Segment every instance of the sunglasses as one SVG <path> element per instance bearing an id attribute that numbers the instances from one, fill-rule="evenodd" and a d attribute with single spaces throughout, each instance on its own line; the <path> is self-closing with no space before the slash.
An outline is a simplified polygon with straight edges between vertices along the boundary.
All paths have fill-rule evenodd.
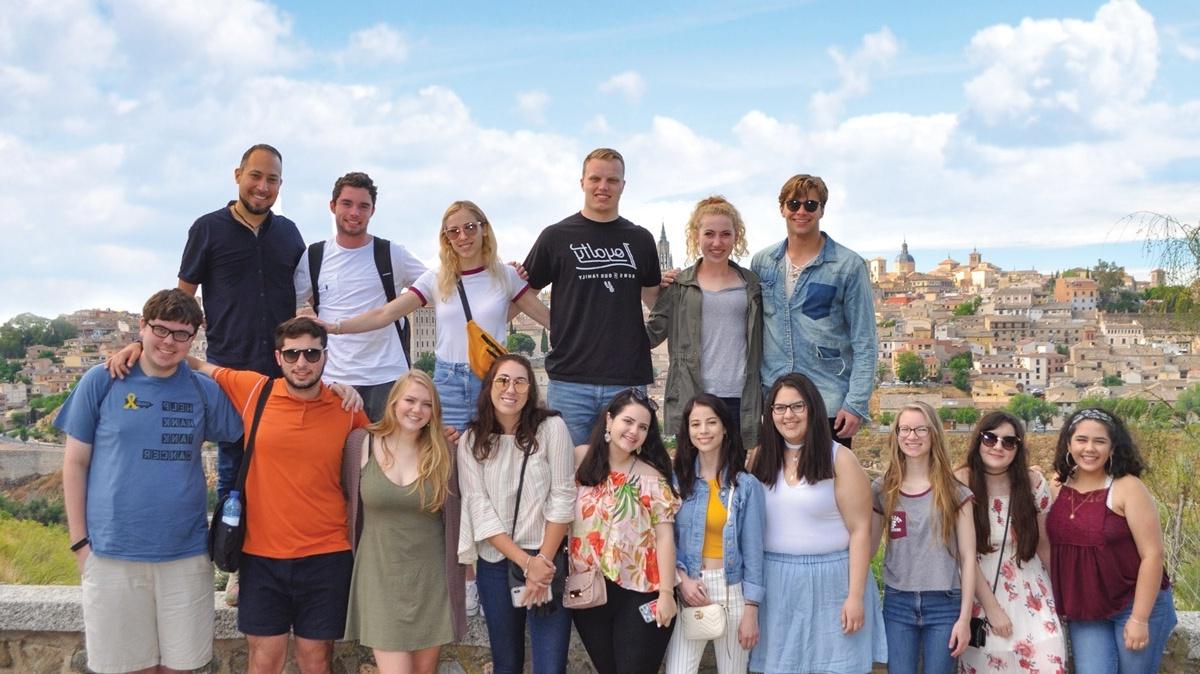
<path id="1" fill-rule="evenodd" d="M 464 232 L 468 239 L 475 237 L 479 230 L 485 223 L 480 221 L 465 224 L 461 227 L 454 226 L 443 229 L 443 234 L 450 240 L 457 240 Z"/>
<path id="2" fill-rule="evenodd" d="M 288 363 L 296 363 L 302 354 L 307 363 L 315 363 L 319 361 L 324 353 L 324 349 L 316 348 L 310 348 L 308 349 L 285 349 L 280 351 L 283 360 Z"/>
<path id="3" fill-rule="evenodd" d="M 528 391 L 530 387 L 530 381 L 524 377 L 514 378 L 507 375 L 501 375 L 494 378 L 492 384 L 493 388 L 500 391 L 504 391 L 508 389 L 511 384 L 516 393 L 524 393 Z"/>
<path id="4" fill-rule="evenodd" d="M 819 201 L 810 199 L 804 200 L 794 198 L 786 201 L 785 206 L 789 212 L 797 212 L 802 206 L 806 212 L 811 213 L 816 212 L 823 204 Z"/>
<path id="5" fill-rule="evenodd" d="M 638 388 L 630 388 L 628 390 L 631 396 L 636 400 L 644 404 L 650 408 L 652 412 L 657 412 L 659 408 L 657 403 L 653 400 L 642 390 Z"/>
<path id="6" fill-rule="evenodd" d="M 1004 450 L 1009 451 L 1016 451 L 1021 445 L 1021 439 L 1015 436 L 1000 436 L 990 431 L 985 431 L 980 433 L 980 438 L 982 445 L 988 448 L 994 448 L 998 441 Z"/>

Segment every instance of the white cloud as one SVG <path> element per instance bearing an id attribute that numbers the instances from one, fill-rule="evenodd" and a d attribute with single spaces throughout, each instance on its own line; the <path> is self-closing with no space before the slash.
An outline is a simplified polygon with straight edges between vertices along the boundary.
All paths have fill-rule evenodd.
<path id="1" fill-rule="evenodd" d="M 598 134 L 606 134 L 611 133 L 612 129 L 605 115 L 597 113 L 585 125 L 584 130 L 589 133 Z"/>
<path id="2" fill-rule="evenodd" d="M 1044 116 L 1064 113 L 1100 128 L 1111 129 L 1112 110 L 1123 110 L 1145 98 L 1157 72 L 1158 39 L 1152 16 L 1132 0 L 1113 0 L 1098 9 L 1092 21 L 1069 19 L 1024 19 L 1016 27 L 1000 24 L 979 31 L 971 41 L 969 56 L 984 71 L 964 85 L 970 108 L 991 125 L 1006 123 L 1033 124 Z"/>
<path id="3" fill-rule="evenodd" d="M 550 101 L 550 96 L 544 90 L 533 90 L 518 93 L 516 97 L 516 106 L 519 113 L 525 120 L 533 124 L 542 125 L 546 123 L 545 110 Z"/>
<path id="4" fill-rule="evenodd" d="M 621 95 L 631 102 L 638 102 L 646 92 L 647 86 L 645 80 L 638 72 L 632 70 L 614 75 L 599 85 L 598 89 L 601 93 Z"/>
<path id="5" fill-rule="evenodd" d="M 339 64 L 357 67 L 362 64 L 368 64 L 372 67 L 400 64 L 407 59 L 410 47 L 406 38 L 398 31 L 385 23 L 380 23 L 371 27 L 357 31 L 350 35 L 348 47 L 335 57 Z"/>
<path id="6" fill-rule="evenodd" d="M 827 51 L 837 68 L 840 81 L 838 87 L 832 91 L 817 91 L 809 102 L 814 124 L 824 127 L 833 125 L 842 114 L 845 104 L 850 99 L 868 93 L 871 73 L 889 66 L 899 51 L 899 43 L 889 28 L 883 27 L 877 32 L 864 35 L 860 46 L 849 58 L 833 46 Z"/>

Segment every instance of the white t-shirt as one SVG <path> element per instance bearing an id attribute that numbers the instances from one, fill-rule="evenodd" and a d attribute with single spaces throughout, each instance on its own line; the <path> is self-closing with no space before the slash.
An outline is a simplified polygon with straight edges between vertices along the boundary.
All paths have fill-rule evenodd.
<path id="1" fill-rule="evenodd" d="M 507 316 L 509 304 L 519 298 L 529 287 L 511 266 L 501 265 L 501 278 L 497 279 L 484 268 L 464 271 L 461 276 L 474 321 L 503 344 L 506 337 Z M 464 363 L 469 361 L 467 346 L 466 320 L 457 288 L 452 291 L 448 301 L 444 301 L 437 293 L 438 270 L 427 270 L 409 288 L 420 296 L 425 306 L 435 306 L 436 322 L 436 357 L 445 362 Z"/>
<path id="2" fill-rule="evenodd" d="M 385 304 L 387 300 L 374 260 L 374 240 L 358 248 L 350 249 L 339 246 L 334 239 L 326 240 L 319 277 L 319 298 L 318 317 L 327 322 L 353 317 Z M 327 360 L 322 380 L 358 386 L 383 384 L 399 379 L 408 369 L 395 325 L 390 324 L 379 329 L 361 334 L 329 335 Z M 425 271 L 426 267 L 400 244 L 390 243 L 394 284 L 397 295 Z M 294 275 L 298 307 L 304 305 L 311 297 L 312 285 L 309 273 L 308 253 L 306 249 L 297 266 Z"/>

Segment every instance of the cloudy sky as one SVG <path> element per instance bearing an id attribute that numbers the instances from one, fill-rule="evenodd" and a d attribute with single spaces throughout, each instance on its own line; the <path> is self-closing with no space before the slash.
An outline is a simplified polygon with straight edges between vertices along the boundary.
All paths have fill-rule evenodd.
<path id="1" fill-rule="evenodd" d="M 174 284 L 186 231 L 196 217 L 223 205 L 236 194 L 232 171 L 247 145 L 270 141 L 284 154 L 284 184 L 277 208 L 296 221 L 308 242 L 330 234 L 329 189 L 339 174 L 364 169 L 381 187 L 372 229 L 432 262 L 441 212 L 455 198 L 476 200 L 496 226 L 505 259 L 521 259 L 541 228 L 580 208 L 579 161 L 593 146 L 616 146 L 629 160 L 622 213 L 657 234 L 663 222 L 682 265 L 683 223 L 696 199 L 723 193 L 743 210 L 753 250 L 783 237 L 774 197 L 785 178 L 800 171 L 822 175 L 832 188 L 824 229 L 867 257 L 894 254 L 905 237 L 923 270 L 950 253 L 961 261 L 972 247 L 1004 266 L 1048 270 L 1114 258 L 1141 273 L 1153 266 L 1123 216 L 1136 211 L 1163 212 L 1196 224 L 1200 209 L 1200 25 L 1193 2 L 816 2 L 540 4 L 355 2 L 351 11 L 331 3 L 143 0 L 5 0 L 0 25 L 0 321 L 26 310 L 49 316 L 83 307 L 138 308 L 151 291 Z"/>

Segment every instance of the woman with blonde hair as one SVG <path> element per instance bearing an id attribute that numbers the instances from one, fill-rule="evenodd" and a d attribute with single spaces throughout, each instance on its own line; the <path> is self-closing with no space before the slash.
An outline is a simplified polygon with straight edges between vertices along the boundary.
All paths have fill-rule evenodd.
<path id="1" fill-rule="evenodd" d="M 472 319 L 496 339 L 503 340 L 511 304 L 544 326 L 549 326 L 549 311 L 513 268 L 500 262 L 495 234 L 484 212 L 471 201 L 462 200 L 451 203 L 443 215 L 439 236 L 439 267 L 427 271 L 406 291 L 387 304 L 349 319 L 328 325 L 334 334 L 366 332 L 386 326 L 423 306 L 433 305 L 436 313 L 436 362 L 433 380 L 443 403 L 443 422 L 461 432 L 472 418 L 481 388 L 480 378 L 473 373 L 469 363 L 466 313 L 463 302 L 465 298 Z"/>
<path id="2" fill-rule="evenodd" d="M 973 499 L 971 490 L 955 478 L 938 416 L 928 404 L 917 401 L 903 405 L 894 422 L 888 448 L 889 462 L 884 475 L 873 482 L 875 519 L 871 540 L 877 542 L 886 522 L 887 537 L 884 564 L 885 595 L 883 613 L 887 643 L 889 672 L 904 674 L 919 672 L 918 663 L 923 660 L 925 674 L 948 674 L 954 671 L 956 660 L 969 645 L 972 601 L 977 566 L 973 509 L 966 507 Z"/>
<path id="3" fill-rule="evenodd" d="M 453 459 L 440 425 L 440 402 L 432 381 L 423 371 L 410 370 L 391 388 L 382 420 L 367 427 L 368 434 L 363 440 L 357 509 L 352 509 L 356 555 L 351 587 L 345 638 L 372 647 L 379 671 L 386 674 L 434 673 L 441 646 L 461 638 L 466 628 L 462 567 L 457 564 L 458 527 L 461 507 Z"/>
<path id="4" fill-rule="evenodd" d="M 646 326 L 652 347 L 668 340 L 669 364 L 665 395 L 664 427 L 673 431 L 681 427 L 683 405 L 701 393 L 709 393 L 721 399 L 733 416 L 733 428 L 737 428 L 746 449 L 757 446 L 759 413 L 762 401 L 760 370 L 762 350 L 762 293 L 757 275 L 730 259 L 747 254 L 745 227 L 738 210 L 722 196 L 713 195 L 698 202 L 686 227 L 688 257 L 697 259 L 694 265 L 680 272 L 673 283 L 660 293 Z M 732 358 L 728 354 L 744 354 Z"/>

